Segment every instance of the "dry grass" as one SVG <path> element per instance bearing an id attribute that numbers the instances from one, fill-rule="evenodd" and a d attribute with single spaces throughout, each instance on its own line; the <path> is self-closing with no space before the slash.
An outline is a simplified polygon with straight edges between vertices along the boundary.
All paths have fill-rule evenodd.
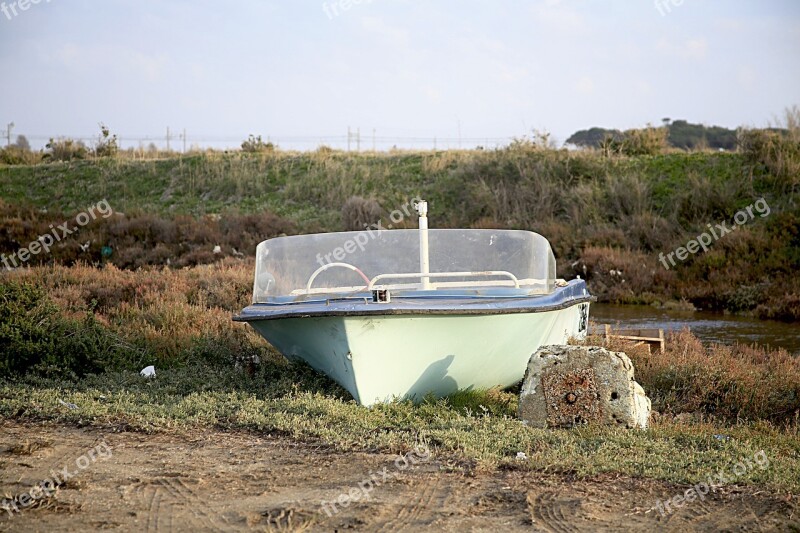
<path id="1" fill-rule="evenodd" d="M 219 264 L 176 270 L 172 269 L 127 271 L 113 267 L 95 268 L 84 265 L 73 267 L 41 267 L 13 273 L 6 282 L 27 284 L 39 287 L 62 321 L 47 327 L 84 336 L 80 350 L 98 351 L 99 364 L 108 366 L 107 370 L 125 369 L 138 370 L 149 364 L 167 368 L 201 362 L 231 366 L 235 363 L 252 361 L 257 354 L 262 360 L 278 361 L 258 334 L 245 325 L 232 322 L 231 316 L 250 302 L 251 266 L 243 261 L 228 260 Z M 783 350 L 769 350 L 745 346 L 704 346 L 687 331 L 669 337 L 667 353 L 648 356 L 626 347 L 636 364 L 638 375 L 658 410 L 675 414 L 699 412 L 725 420 L 767 420 L 780 423 L 794 423 L 800 409 L 800 361 Z M 590 264 L 588 274 L 614 285 L 607 291 L 624 291 L 626 286 L 645 287 L 652 282 L 652 265 L 639 266 L 644 256 L 625 264 L 626 255 L 598 248 L 595 262 Z M 35 353 L 39 345 L 21 340 L 35 338 L 23 332 L 1 339 L 8 354 L 24 347 L 27 353 Z M 485 405 L 494 405 L 498 413 L 510 406 L 506 393 L 480 395 Z M 475 406 L 471 395 L 452 398 L 453 405 Z M 42 303 L 33 301 L 28 305 L 36 318 Z M 33 322 L 19 322 L 18 328 L 35 328 L 41 318 Z M 84 328 L 86 313 L 93 317 L 94 327 Z M 109 342 L 122 344 L 124 349 L 117 347 L 109 351 Z M 101 340 L 90 342 L 95 335 Z"/>
<path id="2" fill-rule="evenodd" d="M 636 378 L 642 385 L 653 402 L 653 408 L 663 414 L 675 415 L 687 412 L 698 417 L 733 422 L 747 420 L 766 420 L 798 429 L 800 416 L 800 358 L 793 356 L 783 349 L 770 349 L 739 344 L 705 346 L 688 330 L 668 334 L 665 353 L 655 350 L 650 354 L 646 346 L 634 347 L 628 341 L 612 340 L 607 343 L 609 348 L 625 352 L 631 357 L 636 369 Z M 600 338 L 590 338 L 586 343 L 603 344 Z"/>
<path id="3" fill-rule="evenodd" d="M 3 283 L 19 283 L 40 288 L 55 307 L 49 314 L 42 316 L 36 303 L 28 310 L 15 310 L 8 313 L 39 313 L 36 324 L 46 320 L 48 330 L 69 332 L 74 331 L 79 335 L 83 350 L 94 353 L 112 367 L 116 366 L 103 354 L 110 349 L 118 351 L 119 365 L 156 365 L 161 367 L 178 364 L 198 358 L 232 362 L 248 362 L 261 348 L 260 338 L 252 329 L 232 322 L 230 317 L 250 302 L 252 266 L 245 261 L 230 259 L 214 265 L 199 266 L 191 269 L 122 270 L 110 265 L 100 269 L 86 265 L 42 267 L 14 272 L 7 275 Z M 26 345 L 27 354 L 46 348 Z M 91 317 L 93 328 L 83 328 L 87 315 Z"/>

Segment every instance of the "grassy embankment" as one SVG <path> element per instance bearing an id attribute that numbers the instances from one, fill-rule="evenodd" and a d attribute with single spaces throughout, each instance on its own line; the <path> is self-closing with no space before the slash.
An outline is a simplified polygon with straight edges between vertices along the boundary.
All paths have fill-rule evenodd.
<path id="1" fill-rule="evenodd" d="M 607 472 L 694 484 L 764 450 L 771 468 L 748 470 L 736 483 L 764 485 L 777 491 L 800 490 L 800 360 L 783 351 L 768 352 L 750 347 L 704 347 L 687 332 L 669 339 L 667 354 L 649 356 L 628 347 L 640 380 L 659 414 L 648 432 L 595 428 L 549 431 L 529 429 L 515 418 L 516 396 L 512 391 L 469 392 L 416 405 L 404 401 L 365 409 L 355 404 L 345 391 L 305 366 L 288 364 L 247 327 L 230 321 L 230 316 L 248 300 L 250 271 L 244 260 L 227 260 L 222 264 L 151 272 L 83 267 L 38 267 L 6 276 L 0 291 L 0 416 L 28 420 L 47 420 L 141 431 L 164 431 L 174 427 L 232 429 L 274 433 L 326 444 L 341 450 L 405 451 L 422 439 L 440 456 L 467 470 L 509 467 L 567 474 L 582 477 Z M 235 361 L 245 366 L 257 356 L 261 361 L 253 376 L 234 368 Z M 136 372 L 148 364 L 156 365 L 157 377 L 148 381 Z M 520 450 L 528 455 L 526 462 L 515 459 Z"/>
<path id="2" fill-rule="evenodd" d="M 381 209 L 368 211 L 385 217 L 417 194 L 431 201 L 433 227 L 489 227 L 533 229 L 551 240 L 562 277 L 583 276 L 601 301 L 658 305 L 671 301 L 687 301 L 698 307 L 753 314 L 766 319 L 800 320 L 800 284 L 795 273 L 800 267 L 800 142 L 776 145 L 752 142 L 737 153 L 684 153 L 632 156 L 544 149 L 522 143 L 503 150 L 361 154 L 322 151 L 313 153 L 205 154 L 159 160 L 106 159 L 27 166 L 0 166 L 0 218 L 0 252 L 9 254 L 102 198 L 126 216 L 95 220 L 49 254 L 40 254 L 33 261 L 107 261 L 123 268 L 167 264 L 181 266 L 208 263 L 227 255 L 252 255 L 256 241 L 283 233 L 343 230 L 343 207 L 353 196 L 376 200 Z M 735 213 L 763 197 L 770 209 L 769 216 L 755 218 L 667 271 L 659 261 L 659 253 L 668 254 L 713 225 L 730 221 Z M 101 248 L 108 244 L 115 250 L 109 259 L 101 260 Z M 221 245 L 223 254 L 211 254 L 214 245 Z M 89 240 L 87 252 L 78 247 Z"/>
<path id="3" fill-rule="evenodd" d="M 800 318 L 800 289 L 795 274 L 800 264 L 797 153 L 754 144 L 737 154 L 674 153 L 632 157 L 547 150 L 522 144 L 500 151 L 351 155 L 339 153 L 210 154 L 154 161 L 109 160 L 0 168 L 2 223 L 0 251 L 11 252 L 102 198 L 123 215 L 95 220 L 50 253 L 35 257 L 41 261 L 113 263 L 121 267 L 40 266 L 4 274 L 0 280 L 0 416 L 159 431 L 178 426 L 267 431 L 320 442 L 342 449 L 402 451 L 425 439 L 439 456 L 456 458 L 456 465 L 502 466 L 585 476 L 607 471 L 694 484 L 764 449 L 772 467 L 749 471 L 736 481 L 796 492 L 800 487 L 800 361 L 785 352 L 743 347 L 703 347 L 688 333 L 671 338 L 667 354 L 647 357 L 629 348 L 639 378 L 660 414 L 649 432 L 586 428 L 569 431 L 541 431 L 527 428 L 514 418 L 516 397 L 510 392 L 470 392 L 416 406 L 404 401 L 368 409 L 359 407 L 336 385 L 305 367 L 287 364 L 247 327 L 229 321 L 249 298 L 252 265 L 234 252 L 250 254 L 258 239 L 286 232 L 342 229 L 342 206 L 354 195 L 378 200 L 384 215 L 417 194 L 431 201 L 434 226 L 531 228 L 552 240 L 563 276 L 584 275 L 602 300 L 645 303 L 684 299 L 705 307 L 724 308 L 791 320 Z M 667 252 L 763 196 L 771 215 L 752 221 L 669 272 L 658 264 L 658 252 Z M 245 366 L 257 356 L 262 360 L 252 377 L 233 368 L 236 361 Z M 136 373 L 147 364 L 155 364 L 159 376 L 147 381 Z M 104 244 L 114 248 L 110 259 L 100 257 Z M 518 451 L 527 453 L 527 462 L 515 459 Z M 187 269 L 162 268 L 167 262 Z"/>

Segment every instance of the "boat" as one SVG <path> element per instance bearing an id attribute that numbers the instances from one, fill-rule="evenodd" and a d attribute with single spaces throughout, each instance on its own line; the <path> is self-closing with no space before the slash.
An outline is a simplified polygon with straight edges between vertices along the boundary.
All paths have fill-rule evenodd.
<path id="1" fill-rule="evenodd" d="M 522 379 L 531 356 L 541 345 L 564 344 L 571 338 L 585 338 L 591 297 L 583 280 L 564 281 L 556 278 L 556 263 L 548 239 L 531 231 L 486 229 L 428 229 L 427 202 L 415 202 L 420 229 L 368 229 L 364 231 L 285 236 L 265 240 L 257 246 L 252 303 L 233 319 L 250 325 L 288 359 L 302 361 L 338 382 L 361 406 L 407 398 L 418 402 L 430 394 L 440 398 L 458 391 L 510 387 Z"/>

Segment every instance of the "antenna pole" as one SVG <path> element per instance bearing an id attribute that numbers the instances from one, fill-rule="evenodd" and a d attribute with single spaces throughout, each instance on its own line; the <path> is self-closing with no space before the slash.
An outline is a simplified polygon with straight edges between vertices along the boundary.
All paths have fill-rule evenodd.
<path id="1" fill-rule="evenodd" d="M 426 201 L 419 201 L 415 207 L 419 215 L 420 252 L 420 272 L 423 274 L 429 274 L 429 255 L 428 232 L 428 222 L 427 213 L 428 207 Z M 430 280 L 429 276 L 421 276 L 422 290 L 431 290 Z"/>

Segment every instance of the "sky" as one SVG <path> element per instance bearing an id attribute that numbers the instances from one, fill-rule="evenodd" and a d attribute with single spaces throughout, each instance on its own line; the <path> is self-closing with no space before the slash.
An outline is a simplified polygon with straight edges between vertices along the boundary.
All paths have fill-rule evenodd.
<path id="1" fill-rule="evenodd" d="M 390 148 L 437 144 L 438 148 L 497 144 L 538 131 L 549 132 L 559 145 L 576 130 L 597 126 L 624 129 L 659 123 L 666 117 L 728 127 L 769 125 L 788 107 L 800 104 L 800 1 L 796 0 L 307 0 L 38 0 L 0 0 L 0 131 L 13 121 L 12 138 L 24 133 L 35 147 L 53 136 L 92 137 L 101 121 L 121 137 L 124 146 L 153 141 L 163 146 L 168 126 L 175 135 L 186 131 L 188 145 L 236 146 L 249 134 L 260 135 L 284 148 L 313 149 L 322 144 L 343 148 L 348 128 L 361 134 L 361 148 Z"/>

